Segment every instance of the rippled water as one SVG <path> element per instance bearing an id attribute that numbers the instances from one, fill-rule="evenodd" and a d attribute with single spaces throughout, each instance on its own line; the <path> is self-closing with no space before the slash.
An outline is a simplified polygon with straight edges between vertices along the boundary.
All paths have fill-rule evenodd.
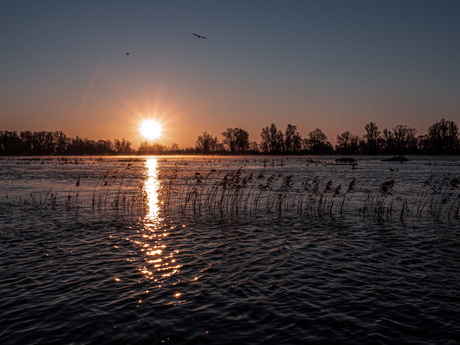
<path id="1" fill-rule="evenodd" d="M 410 217 L 404 221 L 362 215 L 358 210 L 368 191 L 373 191 L 384 181 L 395 179 L 395 192 L 388 198 L 409 197 L 419 191 L 426 179 L 440 183 L 446 178 L 460 178 L 457 159 L 421 157 L 404 164 L 387 164 L 374 159 L 359 162 L 358 169 L 325 165 L 332 159 L 322 158 L 319 163 L 290 159 L 267 164 L 265 175 L 294 174 L 294 181 L 321 176 L 321 189 L 329 180 L 346 185 L 356 177 L 356 188 L 350 196 L 347 212 L 318 215 L 288 211 L 284 212 L 181 212 L 175 204 L 166 209 L 158 190 L 170 180 L 176 164 L 180 173 L 176 184 L 187 186 L 198 170 L 203 176 L 213 168 L 220 177 L 241 167 L 244 173 L 260 174 L 264 165 L 259 159 L 151 158 L 134 160 L 129 171 L 124 171 L 129 159 L 77 160 L 77 164 L 55 160 L 0 160 L 0 344 L 137 344 L 176 343 L 183 344 L 338 343 L 398 344 L 402 343 L 435 344 L 457 343 L 460 338 L 460 243 L 459 222 L 453 219 L 434 220 L 426 217 Z M 126 195 L 145 195 L 132 207 L 115 207 L 111 204 L 121 180 Z M 65 199 L 75 191 L 80 177 L 79 200 L 69 208 Z M 109 186 L 103 187 L 102 176 L 108 171 Z M 55 205 L 49 204 L 50 194 L 57 195 Z M 103 191 L 113 183 L 104 200 Z"/>

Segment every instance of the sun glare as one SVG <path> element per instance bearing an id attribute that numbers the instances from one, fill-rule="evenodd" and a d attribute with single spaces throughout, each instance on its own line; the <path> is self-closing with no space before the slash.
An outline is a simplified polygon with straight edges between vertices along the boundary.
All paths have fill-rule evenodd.
<path id="1" fill-rule="evenodd" d="M 152 120 L 145 120 L 142 124 L 141 128 L 140 129 L 141 133 L 145 138 L 150 139 L 155 139 L 161 136 L 162 131 L 162 127 L 161 124 L 156 121 Z"/>

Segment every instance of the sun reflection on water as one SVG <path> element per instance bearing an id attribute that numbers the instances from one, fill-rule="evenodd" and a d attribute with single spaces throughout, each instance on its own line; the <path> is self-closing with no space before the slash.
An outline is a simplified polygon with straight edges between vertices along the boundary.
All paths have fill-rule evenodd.
<path id="1" fill-rule="evenodd" d="M 147 198 L 147 212 L 144 218 L 144 233 L 142 236 L 142 241 L 134 241 L 146 255 L 146 265 L 138 270 L 144 274 L 145 278 L 160 283 L 165 279 L 177 273 L 181 265 L 177 264 L 174 255 L 180 252 L 177 250 L 168 250 L 167 246 L 169 233 L 175 228 L 166 225 L 160 216 L 159 195 L 161 184 L 159 176 L 159 164 L 157 158 L 151 157 L 145 162 L 146 167 L 144 188 Z"/>
<path id="2" fill-rule="evenodd" d="M 159 194 L 160 182 L 158 177 L 159 173 L 158 160 L 154 157 L 150 157 L 146 162 L 146 180 L 144 186 L 145 191 L 147 195 L 148 208 L 148 212 L 145 218 L 150 222 L 157 222 L 159 215 Z"/>

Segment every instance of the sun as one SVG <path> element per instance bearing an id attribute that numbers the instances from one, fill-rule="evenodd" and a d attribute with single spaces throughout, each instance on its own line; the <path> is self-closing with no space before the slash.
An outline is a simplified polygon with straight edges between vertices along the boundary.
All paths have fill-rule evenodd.
<path id="1" fill-rule="evenodd" d="M 162 132 L 162 127 L 160 123 L 156 121 L 152 120 L 145 120 L 142 124 L 140 129 L 141 133 L 145 138 L 150 139 L 155 139 L 161 136 Z"/>

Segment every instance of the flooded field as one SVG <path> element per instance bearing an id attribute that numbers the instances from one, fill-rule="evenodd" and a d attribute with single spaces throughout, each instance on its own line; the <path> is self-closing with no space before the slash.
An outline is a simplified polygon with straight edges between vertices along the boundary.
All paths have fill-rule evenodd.
<path id="1" fill-rule="evenodd" d="M 460 220 L 460 157 L 410 157 L 406 163 L 382 162 L 380 157 L 366 157 L 354 165 L 337 165 L 332 157 L 127 157 L 80 158 L 76 157 L 0 159 L 0 344 L 235 344 L 355 343 L 366 344 L 441 344 L 456 343 L 460 335 Z"/>

